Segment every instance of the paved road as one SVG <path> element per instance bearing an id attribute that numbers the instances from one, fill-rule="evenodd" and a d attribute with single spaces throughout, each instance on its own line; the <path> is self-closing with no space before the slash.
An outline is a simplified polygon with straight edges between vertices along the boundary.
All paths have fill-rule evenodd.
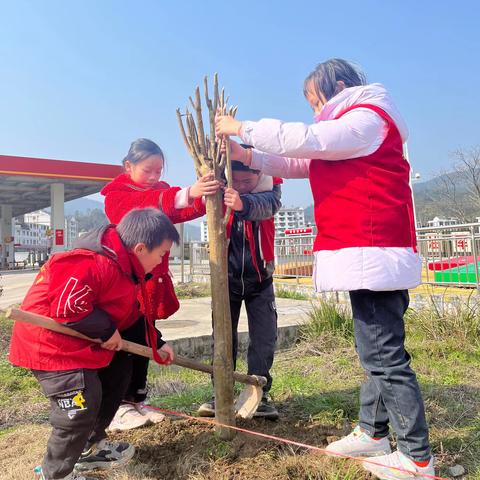
<path id="1" fill-rule="evenodd" d="M 26 270 L 10 272 L 1 271 L 0 284 L 3 288 L 3 292 L 0 298 L 0 309 L 5 309 L 12 305 L 21 303 L 24 297 L 38 272 L 38 269 L 34 270 Z M 176 280 L 180 281 L 180 275 L 181 269 L 180 265 L 171 265 L 171 271 Z"/>
<path id="2" fill-rule="evenodd" d="M 1 272 L 0 284 L 3 288 L 2 294 L 0 297 L 0 309 L 5 309 L 12 305 L 21 303 L 27 291 L 32 284 L 34 279 L 38 272 L 38 270 L 25 270 L 27 271 L 15 272 Z"/>

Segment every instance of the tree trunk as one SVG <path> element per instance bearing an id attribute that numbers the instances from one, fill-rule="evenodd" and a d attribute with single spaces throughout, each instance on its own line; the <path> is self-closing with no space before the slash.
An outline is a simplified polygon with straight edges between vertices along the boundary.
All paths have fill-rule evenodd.
<path id="1" fill-rule="evenodd" d="M 224 219 L 223 196 L 220 190 L 216 195 L 206 197 L 206 205 L 210 252 L 210 262 L 214 343 L 213 371 L 214 377 L 216 419 L 219 423 L 235 427 L 233 386 L 232 332 L 228 283 L 228 245 Z M 214 78 L 214 100 L 210 99 L 208 93 L 208 79 L 204 78 L 204 93 L 209 115 L 210 137 L 205 134 L 202 113 L 200 89 L 196 86 L 194 99 L 189 97 L 196 118 L 187 110 L 185 116 L 186 128 L 179 108 L 177 110 L 177 118 L 182 136 L 186 146 L 194 161 L 197 176 L 202 176 L 213 169 L 215 179 L 222 180 L 226 171 L 229 187 L 231 183 L 230 170 L 230 153 L 227 140 L 226 154 L 222 153 L 222 141 L 215 138 L 215 117 L 217 110 L 225 115 L 227 111 L 224 90 L 219 91 L 217 73 Z M 235 430 L 217 425 L 216 430 L 221 439 L 228 440 L 234 438 Z M 237 107 L 231 107 L 228 114 L 235 116 Z"/>
<path id="2" fill-rule="evenodd" d="M 223 208 L 222 193 L 220 192 L 213 196 L 206 197 L 207 220 L 209 240 L 212 304 L 214 339 L 214 355 L 213 360 L 216 420 L 220 423 L 235 426 L 234 399 L 233 363 L 232 354 L 232 331 L 229 302 L 228 275 L 228 247 L 225 226 L 223 219 Z M 234 430 L 217 426 L 216 430 L 222 440 L 230 440 L 236 435 Z"/>

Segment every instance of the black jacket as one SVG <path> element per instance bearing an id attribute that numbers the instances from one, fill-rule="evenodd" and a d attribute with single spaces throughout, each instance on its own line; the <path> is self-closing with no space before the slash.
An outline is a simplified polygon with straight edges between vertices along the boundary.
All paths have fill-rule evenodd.
<path id="1" fill-rule="evenodd" d="M 233 213 L 228 252 L 229 286 L 231 290 L 240 295 L 246 295 L 253 291 L 264 288 L 271 284 L 274 267 L 273 261 L 267 263 L 262 260 L 259 236 L 260 221 L 272 218 L 281 207 L 281 185 L 274 185 L 272 191 L 253 193 L 241 195 L 242 202 L 244 207 L 242 211 Z M 251 250 L 247 234 L 247 222 L 251 223 L 255 245 Z M 256 263 L 252 258 L 252 250 L 256 253 Z M 255 262 L 258 268 L 255 267 Z"/>

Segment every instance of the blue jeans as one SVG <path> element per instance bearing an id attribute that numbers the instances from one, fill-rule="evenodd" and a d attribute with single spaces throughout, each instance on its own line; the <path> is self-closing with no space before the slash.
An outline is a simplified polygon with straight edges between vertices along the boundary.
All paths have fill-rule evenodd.
<path id="1" fill-rule="evenodd" d="M 397 436 L 398 449 L 408 457 L 417 461 L 424 461 L 429 459 L 431 455 L 423 401 L 416 376 L 410 366 L 410 356 L 404 347 L 405 334 L 404 315 L 409 303 L 408 290 L 378 292 L 367 290 L 350 291 L 357 353 L 368 378 L 361 388 L 360 397 L 360 425 L 371 437 L 386 437 L 389 432 L 389 422 L 392 426 Z"/>

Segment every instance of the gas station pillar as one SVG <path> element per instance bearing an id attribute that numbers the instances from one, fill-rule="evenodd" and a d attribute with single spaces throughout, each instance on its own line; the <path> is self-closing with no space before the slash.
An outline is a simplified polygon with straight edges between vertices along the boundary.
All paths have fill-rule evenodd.
<path id="1" fill-rule="evenodd" d="M 51 185 L 51 220 L 52 240 L 51 253 L 53 253 L 65 250 L 65 232 L 64 195 L 64 183 L 56 183 Z"/>
<path id="2" fill-rule="evenodd" d="M 12 205 L 1 205 L 0 232 L 1 243 L 0 258 L 0 268 L 14 268 L 14 236 L 12 218 Z"/>

